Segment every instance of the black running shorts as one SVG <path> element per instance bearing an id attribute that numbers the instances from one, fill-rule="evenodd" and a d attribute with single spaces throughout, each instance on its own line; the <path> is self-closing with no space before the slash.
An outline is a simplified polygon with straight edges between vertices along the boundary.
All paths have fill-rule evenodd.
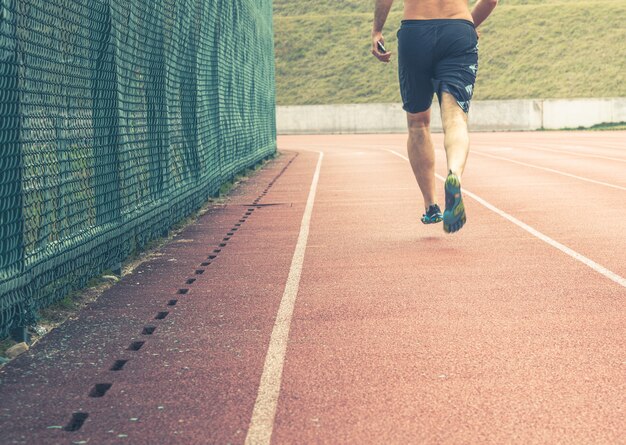
<path id="1" fill-rule="evenodd" d="M 431 20 L 403 20 L 398 33 L 398 55 L 400 87 L 404 110 L 410 113 L 418 113 L 430 108 L 434 92 L 441 102 L 441 92 L 449 92 L 465 112 L 469 111 L 478 65 L 478 39 L 473 23 L 462 19 L 435 19 Z"/>

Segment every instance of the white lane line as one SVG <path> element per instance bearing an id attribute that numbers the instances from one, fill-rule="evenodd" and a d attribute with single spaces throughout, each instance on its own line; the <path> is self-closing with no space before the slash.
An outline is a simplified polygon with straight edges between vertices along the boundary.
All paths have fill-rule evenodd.
<path id="1" fill-rule="evenodd" d="M 545 235 L 537 230 L 491 204 L 463 187 L 463 194 L 472 198 L 490 210 L 521 228 L 536 237 L 564 253 L 594 270 L 609 279 L 626 288 L 626 279 L 579 253 Z M 408 158 L 392 150 L 387 149 L 385 150 L 409 162 Z M 445 182 L 445 178 L 437 174 L 435 175 L 438 179 Z"/>
<path id="2" fill-rule="evenodd" d="M 626 148 L 626 145 L 618 146 L 608 146 L 603 143 L 595 141 L 591 141 L 585 145 L 578 145 L 580 144 L 572 145 L 568 144 L 567 146 L 570 148 L 595 151 L 600 150 L 609 150 L 613 151 L 615 150 L 620 151 L 622 154 Z M 554 148 L 558 148 L 563 146 L 563 143 L 556 143 L 548 141 L 541 142 L 537 142 L 544 146 L 547 145 Z M 581 143 L 585 143 L 585 141 L 580 141 Z"/>
<path id="3" fill-rule="evenodd" d="M 610 142 L 600 142 L 596 144 L 593 145 L 597 145 L 597 148 L 605 148 L 623 151 L 626 150 L 626 143 L 614 142 L 616 143 Z"/>
<path id="4" fill-rule="evenodd" d="M 587 152 L 573 151 L 569 151 L 558 149 L 552 148 L 551 146 L 539 145 L 541 146 L 531 145 L 527 147 L 535 150 L 547 151 L 564 154 L 582 157 L 596 158 L 601 159 L 619 162 L 626 162 L 626 158 L 619 158 L 608 156 L 593 154 Z M 590 148 L 584 148 L 587 150 L 595 148 L 593 147 L 588 147 Z M 574 146 L 570 148 L 575 148 Z"/>
<path id="5" fill-rule="evenodd" d="M 312 212 L 324 153 L 320 151 L 317 165 L 310 189 L 301 224 L 300 231 L 287 280 L 271 336 L 258 392 L 245 442 L 246 445 L 264 445 L 270 443 L 272 434 L 276 410 L 280 389 L 285 356 L 291 321 L 299 286 L 309 231 Z"/>
<path id="6" fill-rule="evenodd" d="M 478 151 L 472 149 L 472 153 L 477 155 L 505 161 L 524 166 L 557 174 L 564 176 L 573 178 L 587 182 L 612 188 L 620 190 L 626 191 L 626 187 L 624 187 L 595 180 L 571 174 L 553 169 L 539 166 L 519 161 L 514 160 L 499 156 L 493 155 Z"/>
<path id="7" fill-rule="evenodd" d="M 545 146 L 529 145 L 522 146 L 518 147 L 514 147 L 506 146 L 508 147 L 498 146 L 487 146 L 481 143 L 481 148 L 495 148 L 513 150 L 513 151 L 528 150 L 526 149 L 541 151 L 556 153 L 571 156 L 590 158 L 594 158 L 613 161 L 618 162 L 625 162 L 626 164 L 626 159 L 617 158 L 599 155 L 562 150 L 557 149 L 547 148 Z"/>

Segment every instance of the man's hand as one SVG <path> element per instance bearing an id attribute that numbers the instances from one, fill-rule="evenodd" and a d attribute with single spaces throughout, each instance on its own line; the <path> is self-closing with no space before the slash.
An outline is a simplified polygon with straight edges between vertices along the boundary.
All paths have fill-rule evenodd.
<path id="1" fill-rule="evenodd" d="M 385 63 L 389 63 L 391 56 L 391 52 L 388 51 L 384 53 L 380 52 L 378 46 L 378 42 L 381 42 L 384 46 L 384 39 L 381 32 L 372 33 L 372 47 L 371 51 L 374 56 L 380 61 Z"/>

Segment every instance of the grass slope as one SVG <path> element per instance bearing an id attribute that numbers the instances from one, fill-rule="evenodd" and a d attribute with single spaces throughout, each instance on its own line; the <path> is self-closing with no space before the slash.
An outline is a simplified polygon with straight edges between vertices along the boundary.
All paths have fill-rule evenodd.
<path id="1" fill-rule="evenodd" d="M 609 97 L 626 96 L 626 24 L 626 0 L 501 0 L 493 15 L 481 28 L 480 66 L 474 99 Z M 313 2 L 298 0 L 274 0 L 275 19 L 277 100 L 278 105 L 348 103 L 396 102 L 400 100 L 397 83 L 397 58 L 387 65 L 377 62 L 369 53 L 369 38 L 373 13 L 373 0 L 317 0 Z M 386 46 L 394 53 L 397 47 L 395 34 L 402 17 L 402 1 L 396 0 L 385 29 Z"/>

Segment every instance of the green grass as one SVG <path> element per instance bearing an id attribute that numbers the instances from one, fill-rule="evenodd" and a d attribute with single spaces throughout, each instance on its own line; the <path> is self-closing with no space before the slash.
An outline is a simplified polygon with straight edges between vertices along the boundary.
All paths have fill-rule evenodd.
<path id="1" fill-rule="evenodd" d="M 620 123 L 606 123 L 595 125 L 589 128 L 590 130 L 601 131 L 607 131 L 626 130 L 626 122 L 622 122 Z"/>
<path id="2" fill-rule="evenodd" d="M 582 126 L 574 128 L 565 128 L 561 130 L 573 131 L 577 130 L 592 131 L 621 131 L 626 130 L 626 122 L 622 122 L 618 123 L 605 123 L 594 125 L 590 127 L 584 127 Z M 562 131 L 560 130 L 554 130 L 557 131 Z"/>
<path id="3" fill-rule="evenodd" d="M 4 357 L 6 352 L 8 349 L 16 344 L 16 342 L 8 338 L 4 338 L 6 339 L 0 339 L 0 357 Z M 1 368 L 2 364 L 0 361 L 0 366 Z"/>
<path id="4" fill-rule="evenodd" d="M 622 0 L 508 0 L 501 0 L 493 14 L 481 29 L 480 67 L 474 99 L 558 98 L 626 96 L 626 27 L 622 24 L 626 13 L 626 2 Z M 377 62 L 369 52 L 373 0 L 356 0 L 303 2 L 298 0 L 275 0 L 277 104 L 282 105 L 311 104 L 399 102 L 396 60 L 387 65 Z M 397 46 L 395 34 L 402 16 L 400 0 L 396 0 L 385 29 L 386 46 L 395 53 Z"/>

